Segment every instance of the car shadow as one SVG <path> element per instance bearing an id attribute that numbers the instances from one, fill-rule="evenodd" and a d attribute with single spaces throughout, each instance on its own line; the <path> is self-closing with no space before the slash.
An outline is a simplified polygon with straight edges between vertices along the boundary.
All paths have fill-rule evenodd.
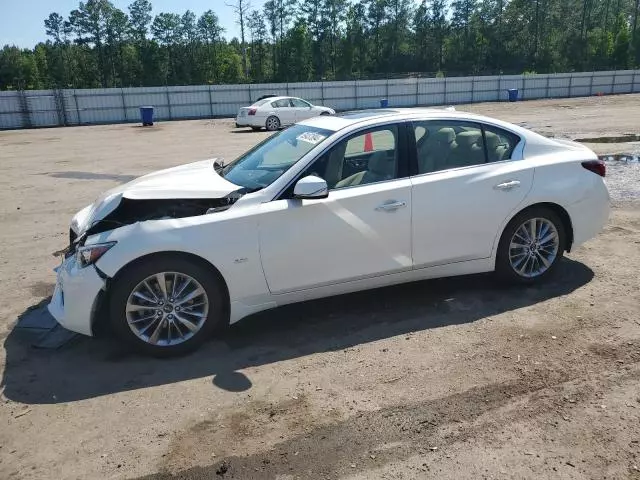
<path id="1" fill-rule="evenodd" d="M 590 282 L 594 272 L 581 263 L 564 258 L 553 278 L 543 284 L 529 287 L 506 287 L 496 283 L 491 275 L 480 275 L 423 281 L 296 304 L 257 314 L 240 322 L 189 356 L 167 360 L 142 357 L 125 349 L 113 338 L 84 338 L 60 350 L 39 350 L 31 347 L 33 333 L 14 327 L 5 341 L 6 363 L 2 384 L 6 398 L 28 404 L 40 404 L 75 401 L 125 391 L 211 376 L 214 387 L 234 392 L 250 390 L 252 380 L 240 371 L 248 367 L 264 365 L 322 352 L 335 351 L 403 334 L 452 325 L 470 323 L 486 317 L 518 309 L 556 297 L 564 296 Z"/>
<path id="2" fill-rule="evenodd" d="M 258 133 L 261 131 L 254 131 L 253 129 L 249 128 L 248 129 L 240 130 L 242 129 L 233 130 L 229 131 L 232 133 L 237 134 Z M 263 130 L 264 133 L 267 130 Z"/>

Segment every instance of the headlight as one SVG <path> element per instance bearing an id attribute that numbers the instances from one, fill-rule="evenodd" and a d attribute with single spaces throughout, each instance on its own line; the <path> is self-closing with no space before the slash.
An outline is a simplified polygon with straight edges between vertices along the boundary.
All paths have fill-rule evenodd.
<path id="1" fill-rule="evenodd" d="M 82 268 L 93 264 L 100 258 L 117 243 L 115 242 L 107 242 L 109 243 L 94 244 L 81 247 L 78 248 L 76 254 L 76 260 L 78 265 Z"/>

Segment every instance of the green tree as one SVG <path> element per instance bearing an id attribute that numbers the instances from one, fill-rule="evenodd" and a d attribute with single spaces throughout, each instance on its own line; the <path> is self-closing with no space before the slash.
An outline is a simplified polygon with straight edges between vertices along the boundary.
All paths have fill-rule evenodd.
<path id="1" fill-rule="evenodd" d="M 145 41 L 149 30 L 149 27 L 152 21 L 152 5 L 149 0 L 135 0 L 128 6 L 130 21 L 132 35 L 134 39 L 141 43 Z"/>
<path id="2" fill-rule="evenodd" d="M 251 9 L 251 4 L 249 0 L 236 0 L 232 3 L 228 3 L 225 5 L 232 7 L 237 17 L 237 23 L 240 27 L 241 39 L 240 37 L 241 45 L 243 70 L 244 72 L 244 77 L 248 79 L 249 77 L 247 54 L 247 47 L 245 34 L 247 18 Z"/>
<path id="3" fill-rule="evenodd" d="M 267 28 L 262 14 L 258 11 L 254 10 L 249 16 L 247 21 L 251 39 L 251 53 L 250 57 L 251 63 L 251 77 L 253 81 L 262 82 L 266 80 L 267 74 L 265 70 L 266 66 L 267 46 Z"/>
<path id="4" fill-rule="evenodd" d="M 216 82 L 219 80 L 218 71 L 218 47 L 222 41 L 222 35 L 225 29 L 220 25 L 218 16 L 212 10 L 208 10 L 202 14 L 198 21 L 197 25 L 200 37 L 205 42 L 206 64 L 207 65 L 206 76 L 208 82 Z"/>

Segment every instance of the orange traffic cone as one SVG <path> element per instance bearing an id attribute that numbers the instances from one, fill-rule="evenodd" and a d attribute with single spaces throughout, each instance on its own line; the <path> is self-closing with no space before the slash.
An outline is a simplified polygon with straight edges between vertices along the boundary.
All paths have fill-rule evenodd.
<path id="1" fill-rule="evenodd" d="M 373 143 L 372 134 L 368 132 L 365 136 L 364 147 L 364 152 L 370 152 L 374 150 Z"/>

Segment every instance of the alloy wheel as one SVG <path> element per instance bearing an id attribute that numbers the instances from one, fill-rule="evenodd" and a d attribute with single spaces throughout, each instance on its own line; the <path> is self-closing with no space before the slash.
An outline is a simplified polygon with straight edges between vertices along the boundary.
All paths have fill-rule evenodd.
<path id="1" fill-rule="evenodd" d="M 210 306 L 207 294 L 202 285 L 191 276 L 176 272 L 161 272 L 148 277 L 138 284 L 129 295 L 126 305 L 126 318 L 130 329 L 138 338 L 149 344 L 157 346 L 172 346 L 185 342 L 195 335 L 202 327 L 206 321 Z"/>
<path id="2" fill-rule="evenodd" d="M 530 218 L 520 225 L 512 236 L 509 247 L 509 257 L 510 265 L 517 274 L 526 278 L 535 278 L 545 273 L 553 264 L 559 252 L 559 235 L 556 226 L 550 221 L 544 218 Z"/>

